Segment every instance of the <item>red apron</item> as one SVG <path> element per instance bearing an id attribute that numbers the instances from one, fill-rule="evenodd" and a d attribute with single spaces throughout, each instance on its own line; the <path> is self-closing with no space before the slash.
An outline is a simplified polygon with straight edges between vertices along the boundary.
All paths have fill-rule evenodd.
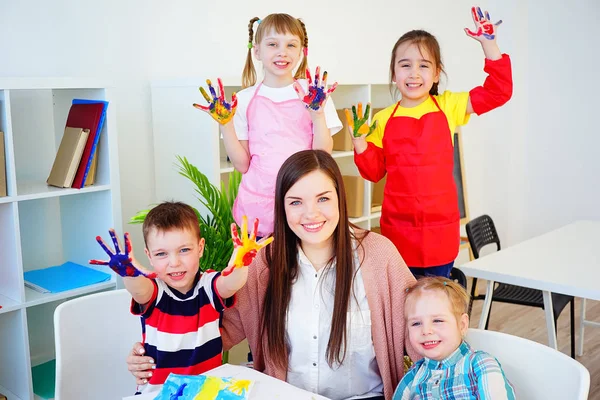
<path id="1" fill-rule="evenodd" d="M 419 119 L 408 117 L 394 117 L 398 103 L 385 127 L 383 139 L 383 149 L 387 173 L 381 217 L 381 232 L 394 243 L 409 267 L 432 267 L 446 264 L 453 261 L 458 254 L 460 237 L 460 221 L 457 192 L 453 176 L 453 148 L 447 119 L 434 97 L 431 97 L 439 111 L 426 114 Z"/>

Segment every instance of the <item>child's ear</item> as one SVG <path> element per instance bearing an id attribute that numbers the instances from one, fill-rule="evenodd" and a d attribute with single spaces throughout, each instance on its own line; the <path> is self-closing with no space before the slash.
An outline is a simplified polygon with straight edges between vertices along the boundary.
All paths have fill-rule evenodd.
<path id="1" fill-rule="evenodd" d="M 149 262 L 152 266 L 153 267 L 151 256 L 149 251 L 146 246 L 144 249 L 144 250 L 147 257 L 149 261 Z"/>
<path id="2" fill-rule="evenodd" d="M 469 326 L 469 317 L 467 313 L 463 313 L 460 318 L 459 323 L 459 328 L 461 332 L 461 336 L 465 336 L 468 330 Z"/>
<path id="3" fill-rule="evenodd" d="M 260 56 L 260 52 L 258 46 L 255 44 L 253 44 L 252 50 L 256 59 L 260 61 L 261 61 Z"/>
<path id="4" fill-rule="evenodd" d="M 203 255 L 204 250 L 205 246 L 205 239 L 203 238 L 202 237 L 199 241 L 199 257 L 201 258 Z"/>
<path id="5" fill-rule="evenodd" d="M 439 83 L 439 82 L 441 71 L 438 67 L 436 70 L 436 74 L 434 78 L 434 83 Z"/>

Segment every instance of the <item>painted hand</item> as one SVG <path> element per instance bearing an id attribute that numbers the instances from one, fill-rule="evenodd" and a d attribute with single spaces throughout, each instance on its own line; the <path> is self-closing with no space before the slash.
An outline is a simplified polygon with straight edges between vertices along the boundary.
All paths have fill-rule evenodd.
<path id="1" fill-rule="evenodd" d="M 352 109 L 352 116 L 348 109 L 344 109 L 349 129 L 352 131 L 354 138 L 366 138 L 373 132 L 377 125 L 375 120 L 369 127 L 368 122 L 370 111 L 370 103 L 367 104 L 365 111 L 363 116 L 361 118 L 362 110 L 362 103 L 358 102 L 358 110 L 353 104 Z"/>
<path id="2" fill-rule="evenodd" d="M 110 260 L 106 261 L 98 260 L 90 260 L 88 263 L 98 265 L 107 265 L 116 273 L 123 277 L 131 277 L 144 276 L 151 279 L 156 278 L 156 273 L 152 273 L 135 267 L 133 261 L 133 255 L 131 243 L 128 232 L 124 234 L 125 247 L 125 252 L 122 254 L 118 238 L 116 236 L 114 229 L 110 229 L 109 232 L 114 245 L 114 252 L 108 247 L 100 236 L 95 237 L 97 241 L 104 250 L 109 255 Z"/>
<path id="3" fill-rule="evenodd" d="M 485 16 L 480 7 L 472 7 L 472 16 L 476 27 L 476 31 L 474 32 L 467 28 L 465 28 L 466 34 L 471 37 L 478 41 L 482 42 L 486 40 L 496 40 L 496 35 L 497 27 L 503 22 L 500 20 L 494 24 L 491 23 L 489 13 L 485 10 Z"/>
<path id="4" fill-rule="evenodd" d="M 247 217 L 244 215 L 241 229 L 242 229 L 241 237 L 239 236 L 236 224 L 234 222 L 231 226 L 232 237 L 234 248 L 228 267 L 222 272 L 222 276 L 227 276 L 236 268 L 244 267 L 250 265 L 260 249 L 266 246 L 273 241 L 273 237 L 264 238 L 257 242 L 256 239 L 256 234 L 258 230 L 259 220 L 255 218 L 252 233 L 248 237 L 247 224 Z"/>
<path id="5" fill-rule="evenodd" d="M 320 67 L 317 67 L 315 73 L 315 79 L 313 83 L 309 68 L 306 70 L 306 74 L 308 81 L 308 93 L 306 93 L 298 82 L 295 82 L 293 86 L 299 97 L 299 98 L 305 105 L 308 109 L 316 111 L 322 111 L 325 103 L 330 94 L 337 88 L 337 81 L 327 90 L 327 71 L 324 72 L 320 84 Z"/>
<path id="6" fill-rule="evenodd" d="M 231 103 L 227 102 L 224 96 L 225 94 L 223 85 L 221 79 L 217 79 L 219 92 L 218 96 L 210 80 L 206 80 L 210 92 L 212 96 L 212 100 L 208 95 L 203 87 L 198 88 L 208 103 L 208 106 L 204 106 L 194 103 L 193 106 L 198 109 L 208 113 L 214 120 L 223 125 L 229 122 L 234 116 L 237 106 L 237 99 L 236 92 L 232 93 Z"/>

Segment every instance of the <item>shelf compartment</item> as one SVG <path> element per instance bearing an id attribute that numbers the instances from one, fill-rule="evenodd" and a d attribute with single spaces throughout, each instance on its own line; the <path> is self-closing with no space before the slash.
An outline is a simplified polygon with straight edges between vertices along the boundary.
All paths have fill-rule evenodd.
<path id="1" fill-rule="evenodd" d="M 22 332 L 26 332 L 26 315 L 25 310 L 22 309 L 0 314 L 0 339 L 0 353 L 2 356 L 2 361 L 0 364 L 0 391 L 11 399 L 15 397 L 19 399 L 30 399 L 31 374 L 29 362 L 30 356 L 27 338 Z M 5 339 L 10 337 L 10 341 Z"/>

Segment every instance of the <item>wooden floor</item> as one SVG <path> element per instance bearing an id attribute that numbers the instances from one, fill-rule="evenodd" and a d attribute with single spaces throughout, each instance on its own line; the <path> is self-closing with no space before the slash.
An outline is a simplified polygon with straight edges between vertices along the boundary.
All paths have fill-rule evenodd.
<path id="1" fill-rule="evenodd" d="M 548 341 L 544 311 L 537 308 L 498 303 L 493 303 L 492 313 L 489 326 L 490 330 L 503 332 L 532 340 L 547 345 Z M 600 328 L 586 327 L 584 338 L 584 356 L 576 358 L 589 370 L 591 380 L 589 400 L 600 400 Z M 570 356 L 570 314 L 568 305 L 561 314 L 558 321 L 558 348 L 562 352 Z M 600 321 L 600 302 L 588 301 L 586 303 L 586 320 Z M 470 326 L 477 327 L 483 301 L 475 301 L 473 309 Z M 576 299 L 575 315 L 576 346 L 579 342 L 580 299 Z"/>

